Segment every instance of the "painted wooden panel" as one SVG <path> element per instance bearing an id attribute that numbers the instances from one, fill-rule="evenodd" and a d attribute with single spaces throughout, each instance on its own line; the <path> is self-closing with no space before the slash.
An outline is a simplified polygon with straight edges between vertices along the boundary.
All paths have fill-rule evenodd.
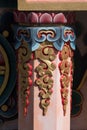
<path id="1" fill-rule="evenodd" d="M 68 0 L 53 0 L 55 1 L 49 0 L 21 0 L 23 1 L 19 0 L 18 1 L 18 9 L 21 10 L 35 10 L 33 11 L 38 10 L 45 10 L 43 11 L 49 10 L 53 11 L 54 9 L 54 11 L 61 10 L 87 10 L 87 0 L 74 0 L 76 1 Z"/>

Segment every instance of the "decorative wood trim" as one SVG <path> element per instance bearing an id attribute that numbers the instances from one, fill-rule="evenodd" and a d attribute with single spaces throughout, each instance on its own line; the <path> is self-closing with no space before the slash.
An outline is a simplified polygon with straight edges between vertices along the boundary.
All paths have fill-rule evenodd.
<path id="1" fill-rule="evenodd" d="M 61 90 L 61 95 L 62 101 L 63 109 L 64 117 L 66 114 L 67 106 L 68 102 L 68 98 L 69 88 L 69 86 L 71 90 L 72 80 L 72 68 L 73 70 L 72 65 L 72 51 L 69 45 L 69 43 L 65 43 L 63 47 L 62 51 L 60 51 L 60 53 L 59 57 L 60 61 L 59 66 L 60 74 L 61 78 L 60 76 Z"/>
<path id="2" fill-rule="evenodd" d="M 80 2 L 29 2 L 29 4 L 24 0 L 20 1 L 22 0 L 18 0 L 18 9 L 24 11 L 22 10 L 27 11 L 25 10 L 30 11 L 36 11 L 34 10 L 39 11 L 47 11 L 45 10 L 50 11 L 59 11 L 57 10 L 61 11 L 60 10 L 64 11 L 68 10 L 66 11 L 76 11 L 77 10 L 78 11 L 83 10 L 87 10 L 87 2 L 82 2 L 84 1 Z"/>

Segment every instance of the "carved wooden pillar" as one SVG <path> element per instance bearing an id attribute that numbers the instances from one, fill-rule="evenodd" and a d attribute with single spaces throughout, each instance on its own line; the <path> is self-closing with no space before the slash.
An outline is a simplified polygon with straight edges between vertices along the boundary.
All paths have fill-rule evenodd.
<path id="1" fill-rule="evenodd" d="M 70 27 L 60 25 L 54 26 L 48 26 L 48 24 L 45 28 L 45 26 L 35 27 L 20 27 L 17 29 L 17 33 L 16 38 L 18 46 L 18 69 L 19 75 L 18 73 L 19 91 L 19 130 L 49 130 L 47 129 L 54 130 L 70 130 L 70 114 L 71 106 L 72 84 L 73 65 L 72 61 L 73 55 L 73 51 L 75 48 L 75 35 L 73 29 Z"/>

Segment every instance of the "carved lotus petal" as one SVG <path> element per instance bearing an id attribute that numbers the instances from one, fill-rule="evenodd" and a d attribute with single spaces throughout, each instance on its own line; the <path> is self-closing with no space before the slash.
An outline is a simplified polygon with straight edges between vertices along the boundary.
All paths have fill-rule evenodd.
<path id="1" fill-rule="evenodd" d="M 40 23 L 51 23 L 52 21 L 52 16 L 50 14 L 46 13 L 45 13 L 41 15 L 40 19 Z"/>
<path id="2" fill-rule="evenodd" d="M 60 14 L 56 14 L 54 17 L 53 22 L 56 23 L 67 23 L 67 19 L 65 17 L 63 13 L 58 13 Z"/>
<path id="3" fill-rule="evenodd" d="M 36 13 L 32 13 L 31 18 L 31 23 L 38 23 L 38 15 Z"/>
<path id="4" fill-rule="evenodd" d="M 27 19 L 26 21 L 26 14 L 24 12 L 20 12 L 22 13 L 19 13 L 19 21 L 21 21 L 21 23 L 26 23 Z"/>

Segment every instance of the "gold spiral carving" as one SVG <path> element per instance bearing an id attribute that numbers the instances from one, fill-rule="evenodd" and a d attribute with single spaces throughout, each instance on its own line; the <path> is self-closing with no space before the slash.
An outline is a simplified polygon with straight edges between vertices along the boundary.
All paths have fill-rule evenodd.
<path id="1" fill-rule="evenodd" d="M 41 44 L 38 50 L 36 50 L 35 55 L 38 60 L 39 58 L 40 63 L 36 68 L 38 78 L 36 80 L 36 85 L 38 85 L 40 90 L 39 97 L 40 95 L 40 105 L 43 110 L 43 115 L 46 115 L 47 110 L 50 103 L 50 98 L 53 91 L 53 81 L 52 77 L 53 75 L 53 71 L 54 71 L 56 67 L 54 63 L 52 62 L 55 60 L 56 56 L 56 51 L 51 43 L 47 42 L 46 42 L 42 44 Z"/>
<path id="2" fill-rule="evenodd" d="M 24 111 L 24 115 L 28 114 L 27 113 L 27 108 L 29 104 L 29 98 L 28 100 L 29 96 L 30 87 L 29 84 L 29 72 L 28 74 L 29 68 L 28 63 L 30 59 L 31 55 L 31 53 L 28 46 L 28 43 L 22 40 L 21 42 L 21 46 L 18 50 L 18 63 L 19 77 L 19 86 L 21 87 L 20 90 L 22 100 Z"/>
<path id="3" fill-rule="evenodd" d="M 72 59 L 73 53 L 69 45 L 70 44 L 65 43 L 61 52 L 60 53 L 59 57 L 60 59 L 59 68 L 61 76 L 60 80 L 61 84 L 61 95 L 63 107 L 63 111 L 65 117 L 66 113 L 66 112 L 68 101 L 69 85 L 71 88 L 70 84 L 71 86 L 72 78 Z"/>

